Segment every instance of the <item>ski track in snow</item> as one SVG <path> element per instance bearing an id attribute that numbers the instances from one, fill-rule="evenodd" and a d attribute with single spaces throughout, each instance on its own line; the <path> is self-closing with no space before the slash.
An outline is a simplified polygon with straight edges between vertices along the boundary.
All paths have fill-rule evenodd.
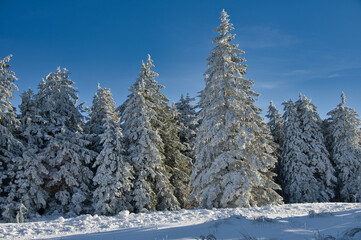
<path id="1" fill-rule="evenodd" d="M 170 239 L 195 239 L 212 234 L 218 239 L 243 239 L 248 236 L 257 239 L 317 239 L 317 235 L 325 237 L 329 235 L 339 238 L 345 237 L 347 231 L 356 230 L 361 227 L 361 203 L 314 203 L 312 204 L 288 204 L 280 206 L 269 206 L 254 208 L 216 209 L 209 210 L 203 209 L 172 211 L 163 211 L 134 214 L 124 211 L 114 217 L 84 215 L 73 218 L 67 218 L 59 217 L 53 220 L 49 218 L 45 220 L 18 224 L 0 224 L 0 239 L 100 239 L 104 240 L 115 239 L 153 239 L 157 240 Z M 361 232 L 354 234 L 349 233 L 348 239 L 361 239 Z"/>

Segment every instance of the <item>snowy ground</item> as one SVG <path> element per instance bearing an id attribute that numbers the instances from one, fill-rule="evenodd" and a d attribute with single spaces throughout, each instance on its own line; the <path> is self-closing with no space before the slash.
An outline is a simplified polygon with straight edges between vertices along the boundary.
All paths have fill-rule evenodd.
<path id="1" fill-rule="evenodd" d="M 339 203 L 319 203 L 317 204 L 297 204 L 278 206 L 269 206 L 258 208 L 219 209 L 209 210 L 200 209 L 192 210 L 184 210 L 168 212 L 155 212 L 136 214 L 131 214 L 122 211 L 118 216 L 110 217 L 85 215 L 74 218 L 65 219 L 61 217 L 56 219 L 18 224 L 0 224 L 0 239 L 100 239 L 104 240 L 115 239 L 125 240 L 148 239 L 154 240 L 179 239 L 202 239 L 202 236 L 211 239 L 212 235 L 217 239 L 303 239 L 361 239 L 361 204 Z"/>

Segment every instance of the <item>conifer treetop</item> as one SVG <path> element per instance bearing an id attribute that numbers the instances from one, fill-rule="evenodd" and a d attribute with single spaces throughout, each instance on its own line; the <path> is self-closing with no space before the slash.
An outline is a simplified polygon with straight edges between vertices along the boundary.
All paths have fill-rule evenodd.
<path id="1" fill-rule="evenodd" d="M 230 21 L 229 16 L 225 10 L 223 9 L 221 13 L 220 20 L 221 18 L 221 24 L 214 30 L 217 31 L 222 36 L 226 36 L 229 31 L 234 29 L 232 22 L 231 24 Z M 235 35 L 231 34 L 229 34 L 232 35 L 232 39 Z"/>
<path id="2" fill-rule="evenodd" d="M 272 100 L 271 100 L 268 108 L 268 112 L 266 116 L 266 117 L 271 118 L 279 117 L 280 115 L 279 111 L 274 104 Z"/>
<path id="3" fill-rule="evenodd" d="M 342 99 L 341 104 L 343 106 L 345 106 L 346 101 L 346 97 L 343 91 L 341 94 L 341 101 Z"/>
<path id="4" fill-rule="evenodd" d="M 275 142 L 282 145 L 283 139 L 283 120 L 281 115 L 279 111 L 274 104 L 273 101 L 270 101 L 270 103 L 266 116 L 269 120 L 268 125 L 274 138 Z"/>
<path id="5" fill-rule="evenodd" d="M 8 63 L 12 56 L 11 54 L 4 58 L 4 59 L 0 60 L 0 87 L 1 85 L 0 92 L 0 108 L 1 112 L 13 112 L 13 107 L 9 100 L 14 98 L 13 97 L 13 91 L 17 91 L 18 89 L 14 82 L 18 79 L 13 71 L 9 70 L 10 66 Z"/>
<path id="6" fill-rule="evenodd" d="M 246 74 L 247 65 L 241 64 L 237 64 L 247 61 L 242 57 L 239 56 L 245 52 L 242 50 L 238 49 L 238 44 L 232 44 L 231 41 L 235 38 L 235 34 L 229 32 L 234 29 L 232 24 L 229 19 L 229 15 L 223 10 L 220 17 L 221 21 L 220 25 L 214 30 L 220 35 L 212 39 L 213 43 L 218 44 L 212 51 L 207 61 L 209 66 L 217 67 L 218 70 L 221 70 L 219 65 L 223 65 L 223 73 L 225 77 L 229 77 L 235 74 L 237 76 L 241 76 Z M 211 67 L 205 74 L 205 76 L 209 75 L 213 71 Z M 210 78 L 213 76 L 209 76 Z"/>
<path id="7" fill-rule="evenodd" d="M 142 65 L 140 73 L 140 76 L 145 76 L 149 78 L 150 79 L 152 79 L 159 76 L 159 74 L 153 71 L 151 68 L 155 66 L 152 59 L 151 58 L 150 54 L 146 55 L 148 56 L 147 60 L 144 64 L 144 61 L 142 61 Z"/>

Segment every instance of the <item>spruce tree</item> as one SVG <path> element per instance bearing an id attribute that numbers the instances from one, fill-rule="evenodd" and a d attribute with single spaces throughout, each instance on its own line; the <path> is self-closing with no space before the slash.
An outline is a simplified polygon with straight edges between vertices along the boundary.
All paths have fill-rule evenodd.
<path id="1" fill-rule="evenodd" d="M 181 142 L 179 136 L 179 128 L 176 119 L 179 114 L 174 104 L 169 108 L 167 104 L 165 113 L 166 118 L 163 120 L 164 126 L 163 130 L 161 132 L 161 137 L 164 144 L 165 164 L 167 168 L 170 175 L 169 179 L 174 188 L 174 194 L 180 204 L 180 207 L 183 208 L 187 207 L 190 193 L 189 180 L 190 182 L 190 176 L 193 169 L 192 159 L 184 154 L 182 153 L 187 148 Z"/>
<path id="2" fill-rule="evenodd" d="M 73 81 L 69 79 L 69 74 L 65 68 L 63 69 L 58 68 L 55 73 L 50 73 L 39 85 L 39 90 L 34 99 L 39 107 L 41 116 L 43 123 L 41 127 L 43 146 L 39 149 L 37 154 L 39 161 L 46 162 L 48 167 L 48 175 L 45 181 L 45 188 L 50 198 L 48 211 L 75 214 L 85 213 L 90 211 L 91 202 L 89 186 L 93 177 L 93 172 L 88 167 L 95 155 L 94 152 L 88 149 L 89 141 L 86 140 L 83 131 L 83 117 L 80 110 L 81 105 L 77 105 L 78 96 L 76 90 L 73 85 Z"/>
<path id="3" fill-rule="evenodd" d="M 165 157 L 164 163 L 171 186 L 171 188 L 179 203 L 175 208 L 184 207 L 187 205 L 189 194 L 188 186 L 192 169 L 191 159 L 183 154 L 182 151 L 186 148 L 180 141 L 178 134 L 179 134 L 179 130 L 177 126 L 175 110 L 170 108 L 168 99 L 160 90 L 165 87 L 161 85 L 154 79 L 159 75 L 150 69 L 155 66 L 149 54 L 145 67 L 145 85 L 147 92 L 146 98 L 148 106 L 154 110 L 155 115 L 154 128 L 159 134 L 161 138 L 163 146 L 159 149 Z M 166 197 L 161 199 L 167 203 L 161 205 L 167 206 L 167 205 L 172 204 Z"/>
<path id="4" fill-rule="evenodd" d="M 334 187 L 336 182 L 335 171 L 331 163 L 329 153 L 326 147 L 322 127 L 322 121 L 317 112 L 317 108 L 305 95 L 300 95 L 299 100 L 295 103 L 300 121 L 303 141 L 305 141 L 307 145 L 307 149 L 304 150 L 309 160 L 309 166 L 313 171 L 313 175 L 307 177 L 315 178 L 317 185 L 317 189 L 314 195 L 313 202 L 329 202 L 334 196 Z"/>
<path id="5" fill-rule="evenodd" d="M 322 130 L 322 122 L 317 112 L 316 106 L 311 103 L 311 101 L 304 96 L 300 95 L 300 99 L 294 104 L 291 100 L 282 104 L 285 106 L 284 119 L 284 139 L 281 166 L 281 173 L 283 189 L 286 201 L 290 203 L 317 202 L 329 202 L 334 196 L 334 186 L 336 179 L 334 175 L 334 169 L 330 161 L 328 152 L 326 148 Z"/>
<path id="6" fill-rule="evenodd" d="M 283 103 L 284 107 L 284 112 L 283 116 L 284 122 L 284 140 L 283 145 L 281 166 L 282 188 L 284 195 L 285 201 L 289 203 L 302 202 L 309 202 L 313 200 L 313 196 L 318 189 L 314 187 L 318 186 L 314 182 L 310 182 L 314 178 L 308 178 L 313 175 L 312 169 L 308 167 L 308 158 L 305 152 L 307 148 L 307 145 L 302 137 L 301 125 L 294 102 L 290 100 Z"/>
<path id="7" fill-rule="evenodd" d="M 15 178 L 17 171 L 17 167 L 22 160 L 21 155 L 23 146 L 16 135 L 19 126 L 19 122 L 17 119 L 16 112 L 11 102 L 13 98 L 13 92 L 18 89 L 15 83 L 17 79 L 14 72 L 10 70 L 9 62 L 12 56 L 11 54 L 0 61 L 0 209 L 2 212 L 2 216 L 8 221 L 14 220 L 14 210 L 17 201 L 14 190 Z"/>
<path id="8" fill-rule="evenodd" d="M 86 133 L 90 134 L 91 138 L 91 144 L 90 148 L 94 151 L 98 153 L 103 149 L 102 144 L 100 144 L 100 134 L 104 133 L 105 127 L 104 127 L 106 120 L 109 116 L 109 112 L 114 112 L 115 110 L 114 105 L 114 101 L 111 94 L 110 89 L 105 88 L 101 88 L 99 82 L 97 86 L 97 91 L 93 98 L 92 105 L 89 114 L 89 119 L 86 123 L 85 128 Z M 111 117 L 113 122 L 118 122 L 118 116 L 114 113 Z"/>
<path id="9" fill-rule="evenodd" d="M 174 210 L 179 209 L 179 203 L 177 199 L 174 195 L 174 188 L 169 180 L 170 175 L 165 164 L 166 160 L 163 140 L 160 134 L 165 129 L 163 120 L 167 119 L 164 115 L 160 116 L 166 109 L 164 105 L 165 96 L 160 94 L 159 90 L 163 87 L 153 79 L 159 75 L 150 69 L 154 64 L 148 55 L 148 61 L 142 64 L 139 76 L 134 84 L 130 89 L 131 93 L 125 102 L 120 108 L 122 127 L 124 130 L 125 145 L 127 150 L 127 155 L 131 165 L 134 167 L 134 177 L 132 193 L 132 202 L 135 212 L 151 211 L 156 210 Z"/>
<path id="10" fill-rule="evenodd" d="M 182 143 L 185 147 L 185 150 L 182 151 L 183 154 L 191 158 L 194 164 L 195 159 L 194 152 L 194 145 L 198 124 L 197 120 L 196 106 L 191 104 L 192 101 L 195 101 L 195 98 L 190 98 L 188 92 L 185 99 L 182 94 L 179 102 L 175 103 L 177 110 L 179 113 L 176 118 L 179 128 L 180 128 L 179 133 L 179 137 Z"/>
<path id="11" fill-rule="evenodd" d="M 245 59 L 239 56 L 244 52 L 238 49 L 238 45 L 230 43 L 235 35 L 228 32 L 234 28 L 229 21 L 227 13 L 223 10 L 221 14 L 221 25 L 215 29 L 220 35 L 212 40 L 216 44 L 208 59 L 208 69 L 205 74 L 206 87 L 201 93 L 199 118 L 203 120 L 199 127 L 195 145 L 196 161 L 194 170 L 192 174 L 191 181 L 193 188 L 191 199 L 200 202 L 200 206 L 208 208 L 219 207 L 240 207 L 259 206 L 269 204 L 277 204 L 282 202 L 281 197 L 274 191 L 280 187 L 273 180 L 274 174 L 269 170 L 275 167 L 274 149 L 272 145 L 272 138 L 268 128 L 260 115 L 262 110 L 254 105 L 255 98 L 259 95 L 250 89 L 254 82 L 243 77 L 246 73 Z"/>
<path id="12" fill-rule="evenodd" d="M 277 150 L 275 153 L 275 158 L 277 158 L 277 162 L 274 171 L 277 175 L 275 178 L 275 182 L 280 185 L 282 184 L 282 180 L 280 176 L 281 172 L 281 165 L 280 167 L 281 161 L 282 150 L 283 138 L 284 138 L 283 133 L 283 120 L 281 115 L 276 107 L 273 103 L 271 100 L 266 117 L 270 120 L 267 124 L 270 130 L 274 140 L 275 145 L 274 146 Z M 282 190 L 278 192 L 282 193 Z"/>
<path id="13" fill-rule="evenodd" d="M 330 120 L 331 119 L 327 118 L 322 121 L 322 126 L 321 124 L 323 135 L 324 135 L 325 143 L 326 148 L 330 154 L 331 160 L 332 162 L 332 141 L 333 143 L 332 137 L 329 131 Z"/>
<path id="14" fill-rule="evenodd" d="M 276 107 L 272 101 L 271 100 L 266 117 L 270 120 L 269 121 L 267 125 L 269 126 L 270 130 L 275 142 L 281 146 L 282 146 L 283 140 L 283 120 L 281 115 Z"/>
<path id="15" fill-rule="evenodd" d="M 132 186 L 131 182 L 132 178 L 131 167 L 124 157 L 121 128 L 119 127 L 119 123 L 110 89 L 102 88 L 98 84 L 98 91 L 94 97 L 91 115 L 91 125 L 94 130 L 94 133 L 99 134 L 100 141 L 97 143 L 100 145 L 95 148 L 101 150 L 94 164 L 97 169 L 94 179 L 95 187 L 93 194 L 95 211 L 99 214 L 106 215 L 114 215 L 123 210 L 131 210 L 130 200 L 130 190 Z M 98 126 L 96 125 L 103 122 L 103 126 Z"/>
<path id="16" fill-rule="evenodd" d="M 13 191 L 20 204 L 21 202 L 27 210 L 27 215 L 37 214 L 44 211 L 47 207 L 47 203 L 49 196 L 44 187 L 44 181 L 48 175 L 48 166 L 46 161 L 40 160 L 37 155 L 38 151 L 43 145 L 43 143 L 41 127 L 44 122 L 40 116 L 40 110 L 33 98 L 33 92 L 29 90 L 21 94 L 22 101 L 19 107 L 21 111 L 20 117 L 21 123 L 20 129 L 21 133 L 21 138 L 24 143 L 24 147 L 22 157 L 23 159 L 19 165 L 15 180 L 16 186 Z"/>
<path id="17" fill-rule="evenodd" d="M 360 120 L 359 116 L 354 109 L 346 106 L 345 94 L 343 92 L 341 96 L 342 100 L 341 103 L 334 109 L 328 113 L 330 117 L 328 120 L 328 131 L 331 141 L 331 157 L 337 173 L 338 185 L 338 195 L 336 200 L 350 202 L 361 202 L 361 157 L 360 138 L 361 134 L 359 128 L 360 124 Z"/>

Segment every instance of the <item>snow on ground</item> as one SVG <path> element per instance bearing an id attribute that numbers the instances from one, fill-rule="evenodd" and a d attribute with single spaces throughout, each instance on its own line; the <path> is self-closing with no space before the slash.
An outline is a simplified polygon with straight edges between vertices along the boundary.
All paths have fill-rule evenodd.
<path id="1" fill-rule="evenodd" d="M 202 209 L 154 212 L 135 214 L 130 214 L 126 211 L 122 212 L 117 216 L 112 217 L 84 215 L 78 217 L 66 219 L 62 217 L 56 219 L 18 224 L 0 224 L 0 239 L 93 239 L 106 240 L 115 239 L 126 240 L 149 239 L 153 240 L 180 239 L 194 239 L 209 238 L 213 235 L 217 240 L 222 239 L 309 239 L 361 239 L 361 203 L 315 203 L 313 204 L 288 204 L 280 206 L 268 206 L 257 208 L 218 209 L 208 210 Z M 336 238 L 326 238 L 332 236 Z"/>

